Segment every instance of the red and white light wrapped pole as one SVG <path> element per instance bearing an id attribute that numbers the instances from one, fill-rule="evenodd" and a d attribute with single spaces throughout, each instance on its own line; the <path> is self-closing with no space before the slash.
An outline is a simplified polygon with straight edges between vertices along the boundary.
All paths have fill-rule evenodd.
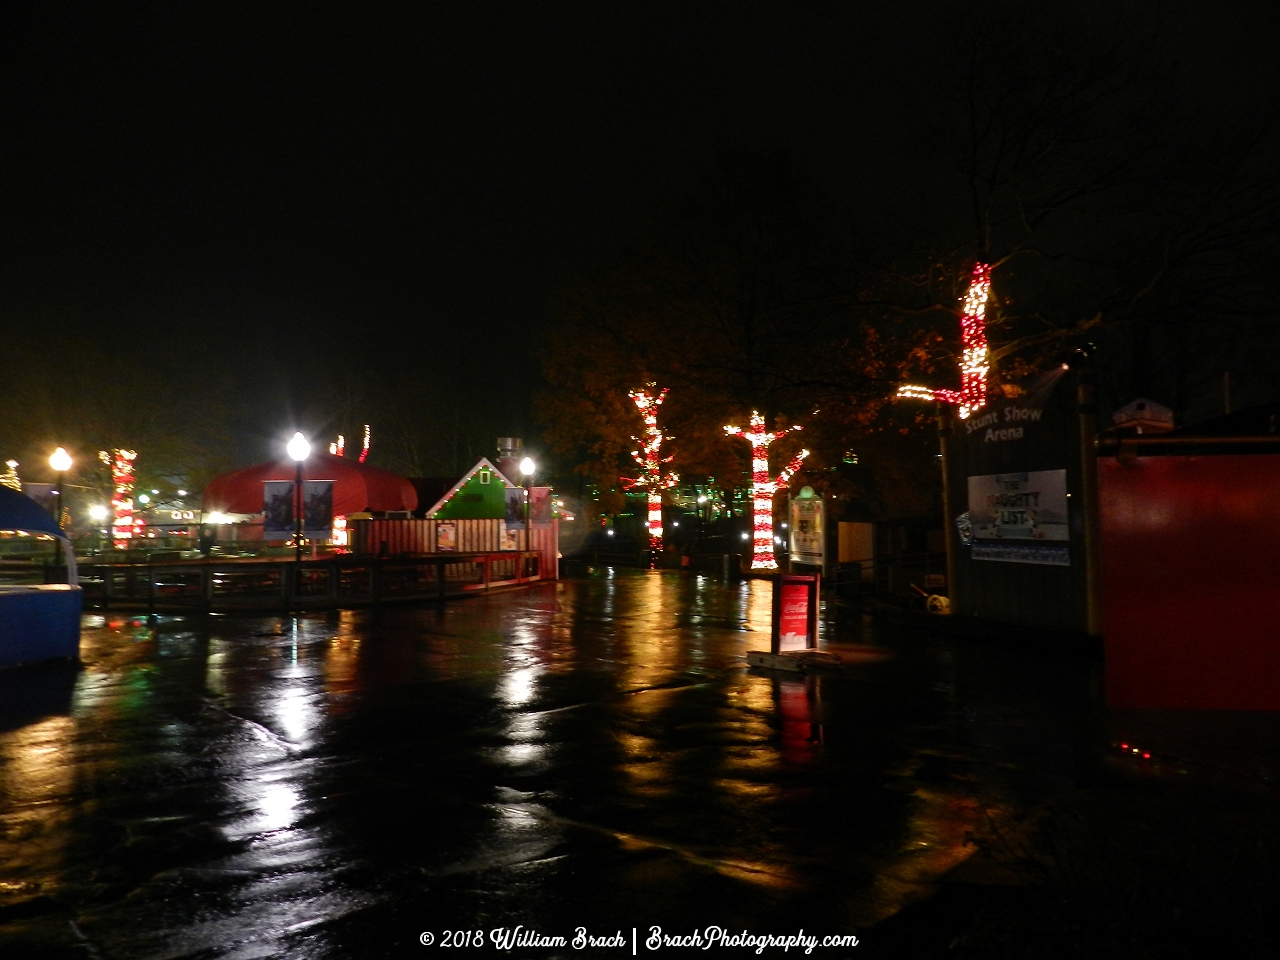
<path id="1" fill-rule="evenodd" d="M 667 388 L 657 391 L 656 384 L 650 383 L 645 389 L 630 391 L 628 395 L 636 406 L 645 424 L 645 439 L 633 438 L 641 447 L 630 452 L 641 471 L 639 478 L 624 480 L 627 489 L 645 489 L 647 493 L 647 524 L 650 550 L 655 553 L 661 553 L 664 533 L 662 518 L 662 490 L 672 487 L 679 481 L 676 473 L 663 474 L 663 465 L 671 461 L 671 457 L 662 458 L 660 452 L 665 437 L 657 424 L 657 411 L 668 393 Z"/>
<path id="2" fill-rule="evenodd" d="M 771 479 L 769 473 L 768 448 L 773 441 L 802 428 L 798 425 L 785 430 L 771 432 L 766 430 L 764 417 L 756 411 L 752 411 L 749 430 L 745 431 L 740 427 L 728 425 L 723 427 L 728 435 L 741 437 L 749 442 L 752 448 L 753 551 L 752 569 L 778 569 L 774 553 L 773 497 L 791 478 L 810 451 L 802 449 L 775 478 Z"/>

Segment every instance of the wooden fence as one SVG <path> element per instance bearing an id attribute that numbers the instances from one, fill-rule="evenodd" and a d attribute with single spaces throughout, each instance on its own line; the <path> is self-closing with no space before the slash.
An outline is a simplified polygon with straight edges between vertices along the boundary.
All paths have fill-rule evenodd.
<path id="1" fill-rule="evenodd" d="M 349 547 L 356 556 L 400 557 L 440 554 L 441 533 L 439 526 L 446 523 L 453 526 L 454 543 L 453 552 L 464 553 L 503 552 L 504 520 L 482 519 L 445 521 L 427 520 L 354 520 L 349 523 Z M 540 557 L 540 568 L 548 579 L 556 578 L 558 567 L 558 518 L 547 524 L 534 524 L 530 530 L 520 525 L 505 530 L 512 541 L 508 549 L 515 551 L 536 551 Z"/>

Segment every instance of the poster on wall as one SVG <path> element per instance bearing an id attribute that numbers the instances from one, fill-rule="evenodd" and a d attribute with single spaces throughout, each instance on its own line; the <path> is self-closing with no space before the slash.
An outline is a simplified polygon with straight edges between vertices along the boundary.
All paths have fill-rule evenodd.
<path id="1" fill-rule="evenodd" d="M 438 552 L 455 552 L 457 548 L 457 525 L 455 521 L 438 521 L 436 527 Z"/>
<path id="2" fill-rule="evenodd" d="M 972 555 L 975 560 L 984 560 L 1052 565 L 1069 565 L 1069 519 L 1065 469 L 975 476 L 968 477 L 968 512 L 973 541 Z"/>
<path id="3" fill-rule="evenodd" d="M 303 487 L 304 513 L 304 534 L 307 538 L 317 540 L 327 540 L 332 537 L 333 523 L 333 492 L 334 480 L 304 480 Z"/>
<path id="4" fill-rule="evenodd" d="M 265 540 L 283 540 L 292 539 L 295 533 L 294 512 L 294 481 L 264 481 L 263 536 Z"/>
<path id="5" fill-rule="evenodd" d="M 522 525 L 525 521 L 525 490 L 520 487 L 509 487 L 504 490 L 505 504 L 505 520 L 508 525 Z"/>
<path id="6" fill-rule="evenodd" d="M 532 487 L 530 491 L 530 519 L 533 524 L 549 524 L 552 519 L 552 512 L 551 489 L 547 487 Z"/>
<path id="7" fill-rule="evenodd" d="M 522 525 L 518 524 L 513 524 L 505 520 L 500 521 L 500 549 L 504 551 L 514 551 L 519 549 L 519 532 Z"/>
<path id="8" fill-rule="evenodd" d="M 789 514 L 789 545 L 790 557 L 793 562 L 820 566 L 824 564 L 825 544 L 824 502 L 821 498 L 804 497 L 791 500 Z"/>

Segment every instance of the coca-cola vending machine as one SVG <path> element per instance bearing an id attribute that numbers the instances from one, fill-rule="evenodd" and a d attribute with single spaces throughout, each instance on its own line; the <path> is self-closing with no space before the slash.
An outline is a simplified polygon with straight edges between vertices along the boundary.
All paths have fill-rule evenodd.
<path id="1" fill-rule="evenodd" d="M 804 574 L 800 575 L 780 574 L 773 578 L 771 652 L 776 655 L 789 651 L 812 649 L 818 647 L 818 622 L 820 574 Z"/>

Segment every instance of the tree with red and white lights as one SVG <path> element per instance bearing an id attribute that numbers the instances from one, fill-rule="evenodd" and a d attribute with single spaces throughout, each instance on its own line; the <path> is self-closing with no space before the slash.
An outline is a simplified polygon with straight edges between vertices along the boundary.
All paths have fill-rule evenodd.
<path id="1" fill-rule="evenodd" d="M 932 388 L 915 385 L 906 385 L 899 388 L 898 397 L 941 401 L 958 407 L 958 416 L 964 420 L 987 403 L 987 377 L 990 367 L 990 356 L 985 331 L 985 312 L 990 290 L 991 266 L 979 261 L 974 267 L 969 287 L 963 301 L 961 320 L 962 359 L 960 363 L 961 387 L 959 391 Z"/>
<path id="2" fill-rule="evenodd" d="M 750 419 L 750 428 L 745 432 L 741 427 L 728 425 L 724 427 L 726 434 L 745 438 L 752 446 L 752 487 L 754 535 L 752 569 L 778 569 L 774 554 L 773 509 L 773 497 L 791 478 L 809 453 L 807 449 L 801 450 L 775 478 L 770 479 L 769 471 L 768 448 L 771 443 L 793 431 L 802 430 L 798 425 L 788 429 L 770 432 L 765 429 L 765 419 L 759 412 L 753 410 Z"/>
<path id="3" fill-rule="evenodd" d="M 664 533 L 662 519 L 662 490 L 671 488 L 679 481 L 676 473 L 663 474 L 663 465 L 670 462 L 672 457 L 661 458 L 660 452 L 665 436 L 657 425 L 657 411 L 668 393 L 666 387 L 655 393 L 656 384 L 650 382 L 645 389 L 629 391 L 628 395 L 642 416 L 645 426 L 645 439 L 631 438 L 642 447 L 630 453 L 641 470 L 639 477 L 622 481 L 627 489 L 643 489 L 647 491 L 648 510 L 647 523 L 650 550 L 655 554 L 661 552 Z"/>
<path id="4" fill-rule="evenodd" d="M 111 469 L 113 492 L 111 503 L 113 517 L 111 526 L 114 548 L 123 550 L 128 548 L 133 540 L 141 538 L 145 522 L 136 514 L 133 493 L 135 482 L 134 461 L 137 455 L 133 450 L 116 448 L 110 451 L 99 451 L 99 459 Z"/>

